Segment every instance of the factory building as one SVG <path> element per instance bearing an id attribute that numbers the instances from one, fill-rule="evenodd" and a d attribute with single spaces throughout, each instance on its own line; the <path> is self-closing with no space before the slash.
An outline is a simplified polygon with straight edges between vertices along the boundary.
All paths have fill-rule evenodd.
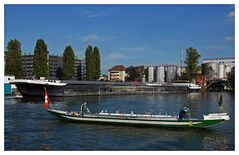
<path id="1" fill-rule="evenodd" d="M 214 73 L 212 77 L 212 78 L 217 79 L 223 79 L 227 78 L 227 75 L 235 65 L 235 59 L 234 57 L 231 57 L 227 58 L 221 58 L 205 59 L 203 60 L 203 64 L 205 64 L 213 68 Z"/>
<path id="2" fill-rule="evenodd" d="M 150 83 L 154 82 L 154 67 L 150 66 L 149 68 L 148 66 L 148 82 Z"/>
<path id="3" fill-rule="evenodd" d="M 148 67 L 148 82 L 150 83 L 154 83 L 154 82 L 163 84 L 164 83 L 171 83 L 178 78 L 179 75 L 181 75 L 181 69 L 182 68 L 178 67 L 175 65 L 162 65 L 154 67 L 152 66 Z M 180 73 L 180 74 L 178 73 L 179 71 Z M 179 69 L 177 68 L 181 68 Z"/>
<path id="4" fill-rule="evenodd" d="M 157 83 L 165 83 L 165 71 L 164 66 L 159 66 L 155 67 L 157 68 Z"/>
<path id="5" fill-rule="evenodd" d="M 177 66 L 173 65 L 169 65 L 165 67 L 166 69 L 166 82 L 168 83 L 172 83 L 175 79 L 176 81 L 177 73 Z"/>

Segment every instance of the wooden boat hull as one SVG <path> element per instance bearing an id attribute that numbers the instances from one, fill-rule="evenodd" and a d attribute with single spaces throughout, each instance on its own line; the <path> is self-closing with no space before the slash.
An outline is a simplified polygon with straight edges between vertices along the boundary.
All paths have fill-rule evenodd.
<path id="1" fill-rule="evenodd" d="M 226 120 L 222 119 L 206 120 L 202 119 L 190 119 L 180 120 L 167 118 L 157 119 L 138 118 L 126 117 L 116 117 L 100 116 L 96 114 L 85 115 L 81 117 L 80 116 L 68 115 L 67 112 L 58 110 L 51 109 L 47 109 L 47 111 L 59 118 L 66 121 L 81 123 L 105 124 L 117 125 L 138 126 L 144 127 L 148 126 L 153 127 L 167 127 L 188 128 L 204 128 L 215 125 L 224 121 Z"/>

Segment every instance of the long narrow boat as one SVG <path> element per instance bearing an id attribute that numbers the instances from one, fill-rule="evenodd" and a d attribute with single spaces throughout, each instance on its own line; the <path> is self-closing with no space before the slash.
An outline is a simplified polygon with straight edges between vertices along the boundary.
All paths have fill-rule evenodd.
<path id="1" fill-rule="evenodd" d="M 50 103 L 50 101 L 48 97 L 47 92 L 45 92 L 45 106 L 47 111 L 62 120 L 80 123 L 94 123 L 103 124 L 122 125 L 139 126 L 166 127 L 170 127 L 193 128 L 203 128 L 215 125 L 223 122 L 230 119 L 228 114 L 226 113 L 217 113 L 205 115 L 203 115 L 203 119 L 190 118 L 188 119 L 179 119 L 179 117 L 178 116 L 166 115 L 134 114 L 132 111 L 130 114 L 116 113 L 101 112 L 96 114 L 92 114 L 88 112 L 90 111 L 86 108 L 86 103 L 81 105 L 81 111 L 78 112 L 68 111 L 57 110 L 52 108 L 51 104 L 50 105 L 51 108 L 48 108 L 48 103 Z"/>

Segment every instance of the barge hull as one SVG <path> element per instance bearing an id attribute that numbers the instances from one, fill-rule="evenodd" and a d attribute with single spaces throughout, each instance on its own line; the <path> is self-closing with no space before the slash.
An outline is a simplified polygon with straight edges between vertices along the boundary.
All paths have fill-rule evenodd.
<path id="1" fill-rule="evenodd" d="M 31 97 L 36 96 L 43 97 L 44 95 L 44 86 L 48 91 L 49 96 L 55 97 L 64 96 L 62 97 L 69 96 L 76 96 L 99 95 L 122 95 L 145 94 L 150 94 L 167 93 L 190 92 L 194 92 L 199 90 L 192 90 L 187 87 L 181 87 L 169 85 L 167 86 L 148 86 L 144 84 L 121 83 L 105 82 L 82 81 L 62 81 L 66 83 L 64 84 L 66 85 L 52 85 L 48 83 L 44 83 L 42 84 L 38 83 L 20 82 L 11 82 L 16 85 L 18 90 L 21 94 L 22 96 L 27 97 Z"/>

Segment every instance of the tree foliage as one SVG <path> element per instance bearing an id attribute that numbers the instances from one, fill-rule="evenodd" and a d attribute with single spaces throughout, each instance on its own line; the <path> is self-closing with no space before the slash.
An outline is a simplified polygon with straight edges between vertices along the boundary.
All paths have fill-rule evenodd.
<path id="1" fill-rule="evenodd" d="M 201 67 L 202 74 L 201 72 L 202 76 L 203 75 L 208 79 L 212 79 L 215 72 L 214 71 L 212 67 L 207 64 L 202 64 Z"/>
<path id="2" fill-rule="evenodd" d="M 63 76 L 65 80 L 69 80 L 73 78 L 74 76 L 75 70 L 74 66 L 75 68 L 75 57 L 74 52 L 71 46 L 67 46 L 64 51 L 63 56 Z"/>
<path id="3" fill-rule="evenodd" d="M 235 67 L 234 67 L 230 70 L 232 71 L 227 74 L 228 82 L 229 87 L 233 89 L 231 90 L 235 90 Z"/>
<path id="4" fill-rule="evenodd" d="M 131 66 L 126 69 L 126 70 L 128 77 L 127 75 L 126 81 L 138 81 L 138 82 L 142 81 L 145 74 L 145 70 L 143 66 L 139 66 L 133 67 L 135 66 Z"/>
<path id="5" fill-rule="evenodd" d="M 93 49 L 91 45 L 89 45 L 86 49 L 85 53 L 86 65 L 86 80 L 92 80 L 94 79 L 94 75 L 95 69 L 94 71 L 95 66 L 94 63 L 95 61 L 93 55 Z"/>
<path id="6" fill-rule="evenodd" d="M 191 47 L 189 48 L 187 48 L 186 51 L 186 58 L 185 62 L 186 66 L 186 72 L 187 78 L 191 81 L 193 79 L 195 79 L 198 74 L 198 73 L 200 69 L 198 59 L 199 59 L 201 55 L 198 53 L 197 49 L 195 49 Z"/>
<path id="7" fill-rule="evenodd" d="M 93 50 L 93 48 L 90 44 L 86 49 L 85 53 L 86 69 L 86 80 L 98 80 L 100 77 L 101 71 L 100 67 L 101 69 L 100 53 L 98 47 L 95 46 Z"/>
<path id="8" fill-rule="evenodd" d="M 34 51 L 33 68 L 33 73 L 36 77 L 37 78 L 44 77 L 48 77 L 48 73 L 47 56 L 48 52 L 47 50 L 47 46 L 44 41 L 43 39 L 39 39 L 38 41 L 37 39 L 36 45 Z"/>
<path id="9" fill-rule="evenodd" d="M 95 68 L 94 76 L 94 80 L 98 80 L 100 77 L 101 72 L 100 65 L 101 67 L 100 62 L 101 64 L 100 59 L 100 55 L 98 47 L 95 46 L 93 54 L 95 62 L 94 61 L 95 66 L 94 70 Z"/>
<path id="10" fill-rule="evenodd" d="M 6 59 L 5 68 L 5 74 L 8 75 L 14 75 L 16 79 L 17 78 L 22 78 L 23 74 L 23 70 L 21 56 L 21 43 L 16 39 L 12 40 L 11 40 L 8 42 Z"/>

